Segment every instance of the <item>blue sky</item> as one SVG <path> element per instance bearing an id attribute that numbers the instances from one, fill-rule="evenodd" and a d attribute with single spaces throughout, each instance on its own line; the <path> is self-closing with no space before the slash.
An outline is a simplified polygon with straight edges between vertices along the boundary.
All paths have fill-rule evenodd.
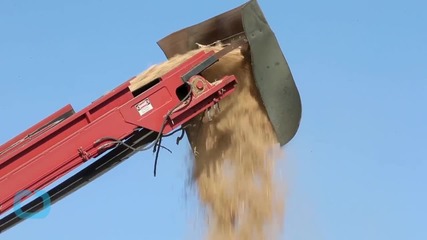
<path id="1" fill-rule="evenodd" d="M 426 214 L 427 151 L 425 145 L 427 133 L 427 59 L 426 2 L 419 0 L 395 1 L 376 0 L 275 1 L 259 0 L 261 7 L 277 37 L 290 66 L 301 94 L 303 105 L 303 116 L 300 129 L 296 137 L 285 149 L 287 156 L 284 165 L 289 191 L 283 240 L 350 240 L 371 239 L 380 240 L 427 240 Z M 242 0 L 216 1 L 209 7 L 196 0 L 168 1 L 31 1 L 0 0 L 0 105 L 1 115 L 0 142 L 4 142 L 68 103 L 78 111 L 100 96 L 151 65 L 166 60 L 155 42 L 168 34 L 243 4 Z M 159 163 L 158 177 L 152 177 L 152 153 L 138 154 L 89 185 L 54 205 L 46 219 L 26 221 L 1 235 L 0 239 L 13 240 L 30 239 L 196 239 L 200 234 L 197 202 L 193 194 L 187 190 L 186 183 L 188 164 L 186 157 L 188 145 L 174 146 L 174 139 L 168 139 L 164 143 L 172 149 L 173 155 L 163 151 Z"/>

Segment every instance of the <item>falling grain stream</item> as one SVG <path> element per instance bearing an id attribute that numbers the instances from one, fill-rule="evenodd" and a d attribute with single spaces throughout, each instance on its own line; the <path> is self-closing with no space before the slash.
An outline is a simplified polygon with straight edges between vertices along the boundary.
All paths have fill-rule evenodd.
<path id="1" fill-rule="evenodd" d="M 266 114 L 254 82 L 251 69 L 250 60 L 242 50 L 238 49 L 226 55 L 202 73 L 205 78 L 209 80 L 219 79 L 224 75 L 234 74 L 238 81 L 237 89 L 233 94 L 220 102 L 220 111 L 216 111 L 210 121 L 202 114 L 192 120 L 191 127 L 187 131 L 191 146 L 192 169 L 190 178 L 192 183 L 196 188 L 202 207 L 206 210 L 207 240 L 252 240 L 275 239 L 280 231 L 283 224 L 284 204 L 283 187 L 275 178 L 275 165 L 281 156 L 274 132 Z M 137 77 L 133 83 L 146 79 L 155 79 L 187 59 L 196 52 L 203 50 L 221 50 L 221 46 L 204 46 L 200 49 L 195 50 L 183 55 L 178 55 L 166 62 L 152 67 Z"/>

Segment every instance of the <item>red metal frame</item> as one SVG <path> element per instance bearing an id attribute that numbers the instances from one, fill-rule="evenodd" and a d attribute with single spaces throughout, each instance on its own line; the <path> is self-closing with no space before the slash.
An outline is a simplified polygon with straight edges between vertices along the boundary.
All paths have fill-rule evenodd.
<path id="1" fill-rule="evenodd" d="M 98 99 L 78 113 L 74 113 L 72 107 L 68 105 L 6 143 L 0 146 L 0 213 L 9 210 L 13 205 L 14 196 L 21 190 L 28 190 L 33 191 L 47 186 L 89 159 L 97 157 L 106 150 L 117 145 L 108 143 L 112 138 L 122 140 L 132 136 L 136 128 L 145 128 L 159 133 L 164 126 L 162 133 L 166 134 L 208 108 L 233 91 L 236 80 L 234 76 L 225 76 L 219 84 L 210 84 L 200 76 L 196 75 L 189 80 L 190 84 L 197 84 L 197 92 L 192 92 L 190 99 L 184 102 L 176 95 L 176 90 L 184 84 L 181 77 L 192 70 L 200 63 L 213 56 L 215 52 L 200 52 L 176 68 L 164 75 L 158 83 L 136 96 L 129 90 L 129 80 L 112 91 Z M 175 111 L 169 112 L 181 103 L 181 107 Z M 170 117 L 165 121 L 166 116 Z M 105 141 L 98 141 L 105 138 Z"/>

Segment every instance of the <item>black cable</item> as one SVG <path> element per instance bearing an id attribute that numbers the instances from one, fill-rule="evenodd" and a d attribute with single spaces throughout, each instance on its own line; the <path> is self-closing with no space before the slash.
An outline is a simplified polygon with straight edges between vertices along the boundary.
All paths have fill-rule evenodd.
<path id="1" fill-rule="evenodd" d="M 190 102 L 186 104 L 188 105 L 191 101 L 191 84 L 187 83 L 190 87 L 190 89 L 187 95 L 173 108 L 168 112 L 164 119 L 162 123 L 161 128 L 156 138 L 153 143 L 140 149 L 136 149 L 128 145 L 122 141 L 111 137 L 106 137 L 98 140 L 95 142 L 101 142 L 107 140 L 114 141 L 103 145 L 101 148 L 105 147 L 112 144 L 121 144 L 130 149 L 134 151 L 144 151 L 152 147 L 155 154 L 155 159 L 153 173 L 155 177 L 157 173 L 157 168 L 159 153 L 161 148 L 165 149 L 171 153 L 171 150 L 161 145 L 162 139 L 165 136 L 170 136 L 174 134 L 179 131 L 182 131 L 181 135 L 177 138 L 176 143 L 178 144 L 183 139 L 184 135 L 184 129 L 190 126 L 189 124 L 174 131 L 165 135 L 162 134 L 171 115 L 173 112 L 190 98 Z"/>
<path id="2" fill-rule="evenodd" d="M 175 130 L 167 134 L 163 135 L 164 137 L 168 137 L 173 135 L 178 132 L 183 130 L 191 126 L 193 124 L 188 124 Z"/>
<path id="3" fill-rule="evenodd" d="M 161 148 L 158 148 L 156 152 L 154 167 L 153 174 L 154 172 L 154 177 L 156 177 L 157 167 L 159 152 L 160 152 L 159 149 Z M 162 139 L 161 137 L 158 142 L 159 146 L 160 146 Z"/>
<path id="4" fill-rule="evenodd" d="M 164 128 L 166 127 L 167 122 L 169 119 L 171 114 L 174 113 L 175 110 L 191 97 L 191 93 L 192 93 L 191 89 L 191 84 L 187 83 L 190 86 L 188 94 L 173 108 L 171 109 L 165 117 L 160 130 L 156 139 L 154 142 L 155 142 L 153 150 L 156 154 L 155 157 L 154 167 L 153 174 L 154 172 L 154 177 L 156 177 L 157 170 L 157 166 L 158 160 L 161 144 L 162 139 L 163 135 Z M 190 101 L 191 103 L 191 98 Z"/>
<path id="5" fill-rule="evenodd" d="M 186 96 L 173 108 L 169 111 L 166 115 L 164 119 L 158 135 L 155 141 L 153 152 L 157 153 L 156 154 L 156 156 L 154 160 L 154 170 L 153 172 L 155 177 L 157 174 L 157 164 L 159 156 L 160 149 L 163 135 L 162 133 L 166 126 L 170 117 L 171 114 L 175 112 L 176 109 L 184 103 L 190 98 L 190 103 L 189 101 L 187 105 L 190 104 L 191 100 L 191 93 L 192 93 L 191 89 L 191 84 L 187 83 L 189 86 L 189 90 Z"/>
<path id="6" fill-rule="evenodd" d="M 176 144 L 179 145 L 179 142 L 183 139 L 184 135 L 185 131 L 184 133 L 184 128 L 181 128 L 181 134 L 176 140 Z"/>

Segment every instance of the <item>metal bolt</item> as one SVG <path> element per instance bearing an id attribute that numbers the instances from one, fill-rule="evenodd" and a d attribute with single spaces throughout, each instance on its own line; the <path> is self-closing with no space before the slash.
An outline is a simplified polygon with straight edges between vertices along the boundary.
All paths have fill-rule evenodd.
<path id="1" fill-rule="evenodd" d="M 197 80 L 196 86 L 198 90 L 203 90 L 204 89 L 204 85 L 202 80 L 198 81 Z"/>

